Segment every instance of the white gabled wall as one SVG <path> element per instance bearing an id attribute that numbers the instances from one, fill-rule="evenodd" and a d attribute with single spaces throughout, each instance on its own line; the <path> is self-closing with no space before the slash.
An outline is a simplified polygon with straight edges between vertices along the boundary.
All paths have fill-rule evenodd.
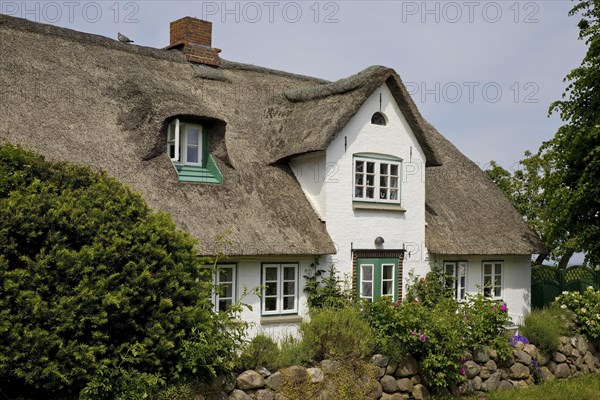
<path id="1" fill-rule="evenodd" d="M 324 182 L 328 179 L 327 175 L 335 174 L 335 165 L 330 165 L 328 169 L 325 159 L 326 156 L 324 152 L 319 152 L 297 157 L 290 161 L 290 165 L 306 196 L 315 211 L 321 220 L 325 220 L 325 191 Z"/>
<path id="2" fill-rule="evenodd" d="M 468 263 L 466 279 L 466 289 L 469 294 L 477 294 L 483 287 L 483 261 L 503 261 L 503 286 L 502 290 L 503 294 L 502 299 L 507 305 L 509 313 L 513 316 L 520 316 L 514 322 L 520 322 L 518 319 L 529 313 L 531 306 L 531 264 L 530 257 L 526 255 L 521 256 L 517 255 L 477 256 L 439 255 L 429 255 L 433 262 L 443 265 L 444 261 L 465 261 Z"/>
<path id="3" fill-rule="evenodd" d="M 425 230 L 425 156 L 409 125 L 397 105 L 387 85 L 383 85 L 370 96 L 357 113 L 332 142 L 324 154 L 296 158 L 291 165 L 308 198 L 321 218 L 325 220 L 327 229 L 337 249 L 337 254 L 327 257 L 343 275 L 352 275 L 352 260 L 351 249 L 376 249 L 374 241 L 379 236 L 385 239 L 382 249 L 407 249 L 403 272 L 403 283 L 411 269 L 420 274 L 427 273 L 428 267 L 424 246 Z M 353 209 L 354 172 L 353 155 L 358 153 L 367 153 L 392 156 L 402 159 L 401 205 L 407 211 L 366 209 Z M 383 112 L 388 120 L 385 126 L 371 124 L 371 116 L 378 111 Z"/>

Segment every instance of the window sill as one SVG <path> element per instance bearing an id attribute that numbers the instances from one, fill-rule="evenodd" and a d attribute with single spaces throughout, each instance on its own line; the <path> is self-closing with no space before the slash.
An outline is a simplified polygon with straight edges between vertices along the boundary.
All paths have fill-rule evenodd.
<path id="1" fill-rule="evenodd" d="M 202 183 L 215 184 L 223 184 L 223 176 L 211 156 L 209 154 L 206 167 L 181 164 L 173 162 L 176 171 L 180 182 Z"/>
<path id="2" fill-rule="evenodd" d="M 299 323 L 303 321 L 302 317 L 298 315 L 276 315 L 272 316 L 263 316 L 260 321 L 260 324 L 263 325 L 280 324 Z"/>
<path id="3" fill-rule="evenodd" d="M 407 212 L 400 204 L 392 204 L 380 203 L 372 202 L 374 203 L 366 202 L 353 202 L 353 209 L 374 210 L 385 210 L 401 212 Z"/>

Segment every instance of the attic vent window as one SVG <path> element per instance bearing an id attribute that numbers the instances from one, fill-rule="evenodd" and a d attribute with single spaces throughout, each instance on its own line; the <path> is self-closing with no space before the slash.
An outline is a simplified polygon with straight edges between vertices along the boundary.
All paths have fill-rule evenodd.
<path id="1" fill-rule="evenodd" d="M 216 164 L 208 152 L 208 138 L 204 126 L 197 123 L 187 121 L 183 121 L 176 118 L 168 125 L 167 138 L 167 154 L 174 166 L 178 174 L 179 181 L 186 182 L 216 183 L 223 184 L 223 177 Z"/>
<path id="2" fill-rule="evenodd" d="M 371 119 L 371 124 L 385 126 L 386 124 L 386 118 L 384 114 L 380 112 L 375 112 L 377 113 L 374 113 Z"/>

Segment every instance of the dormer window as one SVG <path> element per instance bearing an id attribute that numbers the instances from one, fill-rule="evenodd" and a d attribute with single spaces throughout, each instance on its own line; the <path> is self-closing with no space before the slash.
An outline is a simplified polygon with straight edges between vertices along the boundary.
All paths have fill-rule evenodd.
<path id="1" fill-rule="evenodd" d="M 171 160 L 175 163 L 186 165 L 199 166 L 203 166 L 203 134 L 201 125 L 181 122 L 179 119 L 175 119 L 168 127 L 167 143 L 168 153 Z"/>
<path id="2" fill-rule="evenodd" d="M 371 120 L 371 124 L 385 126 L 386 124 L 386 118 L 384 114 L 380 112 L 375 112 L 372 117 Z"/>
<path id="3" fill-rule="evenodd" d="M 208 144 L 208 137 L 205 129 L 205 125 L 197 122 L 186 121 L 175 118 L 169 124 L 167 130 L 167 154 L 176 170 L 179 182 L 210 183 L 223 184 L 223 177 L 216 163 L 209 153 Z"/>

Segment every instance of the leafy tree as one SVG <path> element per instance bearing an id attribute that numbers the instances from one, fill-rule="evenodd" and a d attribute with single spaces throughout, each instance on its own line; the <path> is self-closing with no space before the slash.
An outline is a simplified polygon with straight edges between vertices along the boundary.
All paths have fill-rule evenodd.
<path id="1" fill-rule="evenodd" d="M 567 232 L 574 249 L 585 252 L 587 263 L 600 264 L 600 0 L 580 0 L 572 9 L 568 15 L 581 14 L 579 39 L 585 41 L 589 48 L 580 66 L 569 73 L 565 80 L 569 82 L 562 100 L 551 104 L 550 113 L 558 112 L 565 123 L 558 131 L 553 139 L 543 144 L 540 150 L 541 156 L 549 163 L 550 171 L 544 184 L 544 188 L 550 200 L 548 205 L 549 211 L 560 223 L 553 224 L 553 236 L 561 236 Z"/>
<path id="2" fill-rule="evenodd" d="M 579 38 L 590 46 L 580 67 L 573 70 L 565 79 L 570 82 L 563 96 L 564 100 L 553 102 L 549 113 L 558 112 L 565 123 L 551 140 L 544 143 L 537 154 L 525 153 L 525 159 L 520 162 L 522 167 L 511 173 L 492 161 L 491 169 L 487 171 L 523 216 L 531 228 L 538 234 L 549 251 L 539 255 L 535 263 L 540 265 L 547 256 L 559 261 L 559 267 L 565 267 L 574 252 L 584 251 L 587 263 L 600 264 L 600 20 L 600 0 L 580 0 L 568 15 L 583 14 L 578 25 L 580 29 Z"/>
<path id="3" fill-rule="evenodd" d="M 186 234 L 177 230 L 167 214 L 151 212 L 141 197 L 107 176 L 79 166 L 48 163 L 41 157 L 14 146 L 0 146 L 0 390 L 7 397 L 25 396 L 35 398 L 142 398 L 163 385 L 192 378 L 208 379 L 218 373 L 233 368 L 236 347 L 241 339 L 240 326 L 228 316 L 212 313 L 210 270 L 203 267 L 194 250 L 194 241 Z"/>
<path id="4" fill-rule="evenodd" d="M 518 167 L 509 171 L 500 166 L 494 161 L 490 161 L 490 167 L 486 171 L 492 179 L 501 189 L 515 208 L 523 217 L 531 229 L 540 237 L 545 248 L 535 259 L 534 264 L 540 265 L 548 258 L 558 261 L 559 265 L 565 268 L 574 252 L 574 247 L 570 238 L 568 230 L 564 230 L 560 236 L 554 228 L 558 218 L 548 211 L 549 193 L 544 190 L 545 180 L 549 172 L 549 162 L 538 154 L 533 154 L 529 151 L 525 151 L 523 160 L 519 162 Z"/>

